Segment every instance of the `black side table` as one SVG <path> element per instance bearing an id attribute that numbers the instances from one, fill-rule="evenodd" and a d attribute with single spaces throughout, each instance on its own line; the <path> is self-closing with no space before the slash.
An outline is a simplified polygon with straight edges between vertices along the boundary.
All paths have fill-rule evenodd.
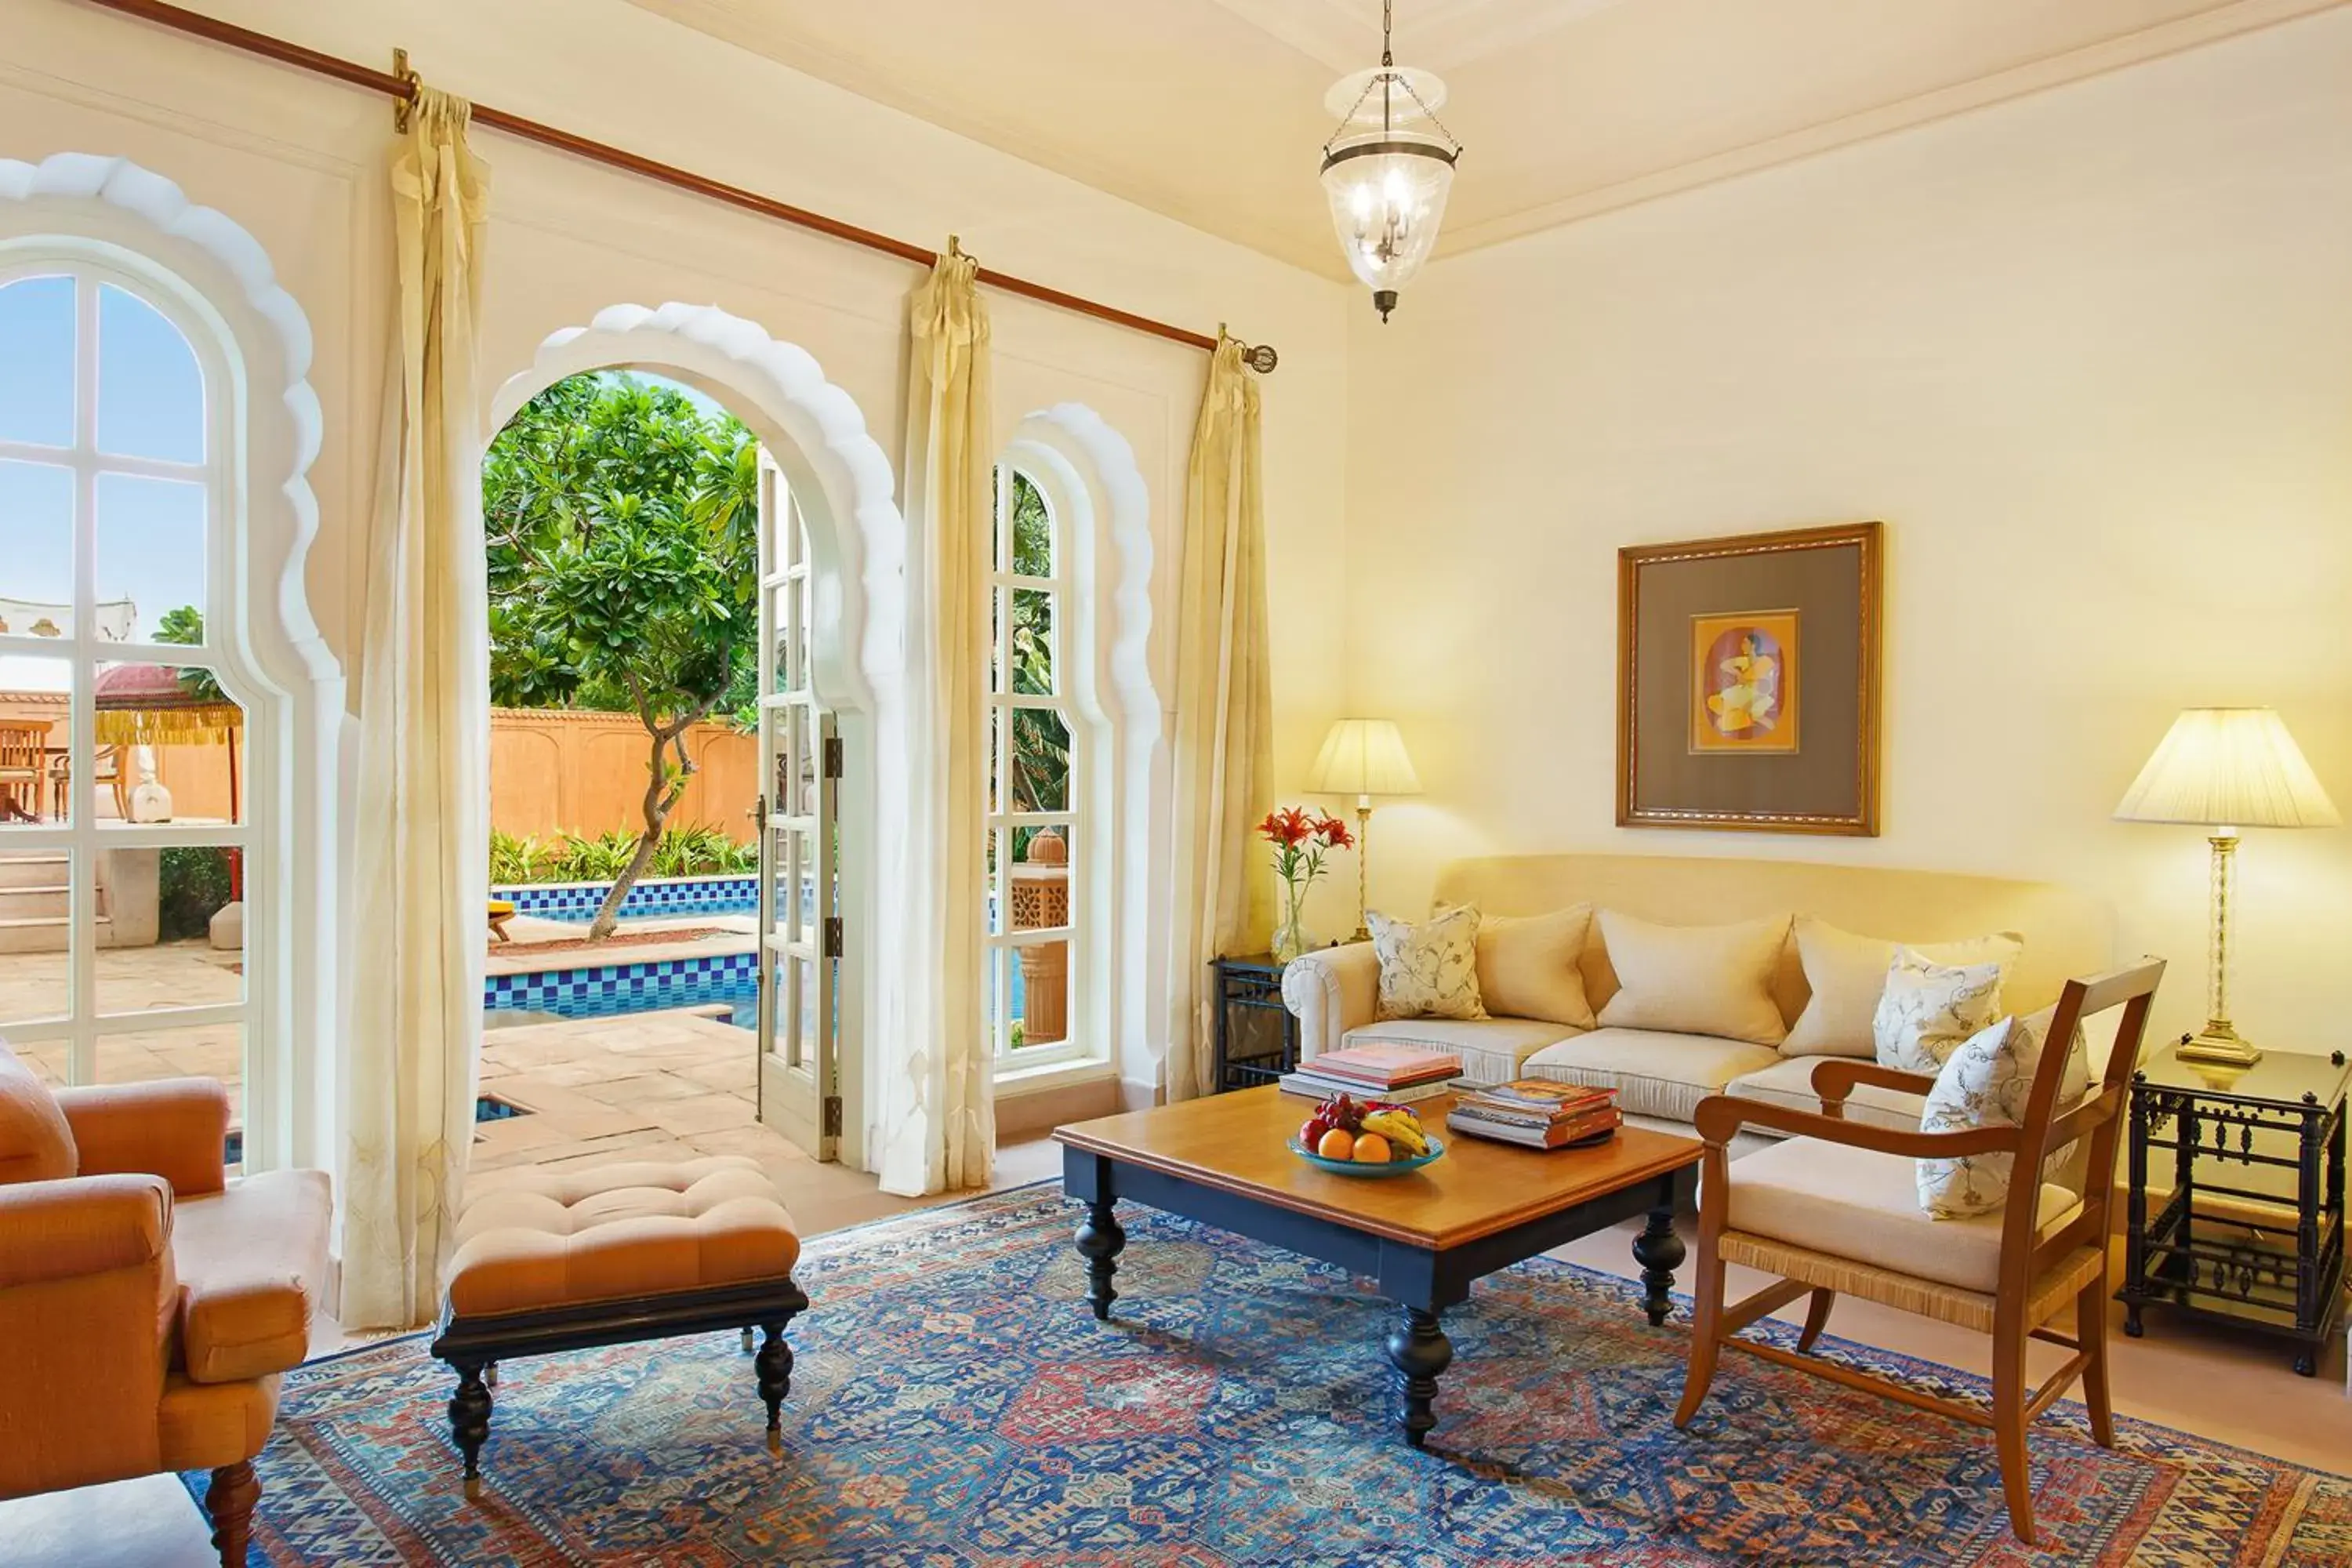
<path id="1" fill-rule="evenodd" d="M 2232 1324 L 2289 1340 L 2295 1345 L 2294 1371 L 2309 1377 L 2341 1309 L 2345 1275 L 2347 1057 L 2268 1052 L 2250 1069 L 2185 1061 L 2168 1047 L 2134 1074 L 2131 1093 L 2126 1279 L 2116 1297 L 2126 1304 L 2126 1333 L 2142 1335 L 2142 1307 L 2157 1302 L 2192 1319 Z M 2153 1217 L 2147 1213 L 2150 1152 L 2169 1150 L 2173 1188 Z"/>
<path id="2" fill-rule="evenodd" d="M 1213 1093 L 1272 1083 L 1298 1065 L 1297 1020 L 1287 1012 L 1281 996 L 1282 963 L 1269 954 L 1222 956 L 1212 962 L 1217 977 Z"/>

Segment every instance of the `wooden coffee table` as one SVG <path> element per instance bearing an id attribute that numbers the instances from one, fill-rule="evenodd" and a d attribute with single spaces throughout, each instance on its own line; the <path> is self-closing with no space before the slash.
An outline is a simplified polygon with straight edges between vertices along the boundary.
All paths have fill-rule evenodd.
<path id="1" fill-rule="evenodd" d="M 1088 1298 L 1097 1320 L 1108 1319 L 1118 1258 L 1127 1239 L 1114 1210 L 1121 1197 L 1217 1226 L 1365 1275 L 1403 1310 L 1383 1348 L 1402 1380 L 1403 1436 L 1417 1447 L 1435 1423 L 1432 1400 L 1454 1352 L 1438 1321 L 1442 1311 L 1468 1299 L 1472 1280 L 1633 1216 L 1648 1216 L 1632 1251 L 1642 1267 L 1649 1323 L 1663 1325 L 1685 1247 L 1671 1225 L 1675 1211 L 1692 1207 L 1702 1146 L 1697 1140 L 1626 1127 L 1604 1145 L 1546 1152 L 1444 1132 L 1444 1098 L 1412 1108 L 1446 1143 L 1446 1156 L 1421 1171 L 1383 1178 L 1346 1177 L 1318 1170 L 1291 1153 L 1286 1143 L 1312 1111 L 1312 1102 L 1268 1086 L 1064 1126 L 1053 1134 L 1065 1147 L 1065 1191 L 1090 1205 L 1075 1240 L 1088 1267 Z"/>

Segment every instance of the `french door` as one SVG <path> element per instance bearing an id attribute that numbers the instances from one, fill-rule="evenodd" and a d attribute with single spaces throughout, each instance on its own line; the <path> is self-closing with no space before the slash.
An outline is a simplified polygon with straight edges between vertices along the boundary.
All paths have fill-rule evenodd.
<path id="1" fill-rule="evenodd" d="M 806 529 L 782 472 L 763 451 L 760 462 L 760 634 L 759 731 L 761 791 L 756 806 L 760 855 L 757 1034 L 759 1117 L 819 1161 L 836 1160 L 841 1130 L 838 984 L 844 926 L 839 913 L 837 813 L 842 750 L 833 716 L 818 703 L 812 680 L 812 577 Z"/>

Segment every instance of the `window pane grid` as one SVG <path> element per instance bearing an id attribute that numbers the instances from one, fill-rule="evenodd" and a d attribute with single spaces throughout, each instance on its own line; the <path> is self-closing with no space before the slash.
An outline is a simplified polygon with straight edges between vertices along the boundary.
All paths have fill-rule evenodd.
<path id="1" fill-rule="evenodd" d="M 192 342 L 168 317 L 101 266 L 71 264 L 32 281 L 48 288 L 47 323 L 28 323 L 14 307 L 26 279 L 0 280 L 0 405 L 26 389 L 5 373 L 27 342 L 47 351 L 48 385 L 33 390 L 59 414 L 10 419 L 0 430 L 0 480 L 51 472 L 56 501 L 37 516 L 13 493 L 0 493 L 0 689 L 29 690 L 34 713 L 17 713 L 18 728 L 46 730 L 33 773 L 0 789 L 0 817 L 31 816 L 0 833 L 0 861 L 47 857 L 61 868 L 55 894 L 35 894 L 60 922 L 56 952 L 0 954 L 0 1015 L 26 1011 L 5 1002 L 37 960 L 59 970 L 65 984 L 37 1017 L 10 1020 L 12 1037 L 51 1041 L 61 1078 L 77 1085 L 121 1077 L 104 1059 L 110 1039 L 202 1047 L 204 1072 L 241 1079 L 247 989 L 239 953 L 215 953 L 202 938 L 208 913 L 235 891 L 246 841 L 237 791 L 246 729 L 205 653 L 218 467 L 206 378 Z M 146 784 L 180 788 L 165 816 L 137 821 L 131 796 Z M 222 773 L 221 802 L 187 808 Z M 143 809 L 163 811 L 160 793 Z"/>

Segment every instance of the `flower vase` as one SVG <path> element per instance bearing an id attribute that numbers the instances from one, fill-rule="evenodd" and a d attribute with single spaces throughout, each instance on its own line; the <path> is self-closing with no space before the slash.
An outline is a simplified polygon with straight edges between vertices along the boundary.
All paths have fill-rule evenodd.
<path id="1" fill-rule="evenodd" d="M 1307 950 L 1302 925 L 1303 906 L 1307 890 L 1305 887 L 1285 880 L 1282 884 L 1283 891 L 1281 917 L 1273 936 L 1272 953 L 1277 962 L 1286 964 Z"/>

